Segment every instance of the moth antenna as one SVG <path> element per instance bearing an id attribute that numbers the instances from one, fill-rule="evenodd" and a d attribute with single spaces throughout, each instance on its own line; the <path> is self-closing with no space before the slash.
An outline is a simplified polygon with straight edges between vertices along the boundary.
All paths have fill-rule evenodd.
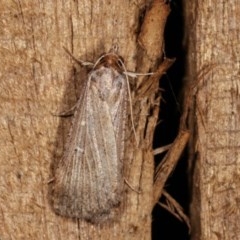
<path id="1" fill-rule="evenodd" d="M 127 82 L 127 86 L 129 98 L 130 108 L 131 121 L 134 134 L 136 142 L 137 144 L 137 138 L 136 131 L 134 125 L 133 114 L 132 101 L 130 87 L 128 76 L 129 75 L 125 74 Z M 119 60 L 121 63 L 124 70 L 124 73 L 127 72 L 126 68 L 124 64 L 120 58 L 119 59 Z"/>

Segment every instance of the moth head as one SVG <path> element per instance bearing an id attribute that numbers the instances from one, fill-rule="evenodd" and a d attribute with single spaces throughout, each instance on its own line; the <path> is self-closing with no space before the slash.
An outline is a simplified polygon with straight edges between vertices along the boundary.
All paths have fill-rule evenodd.
<path id="1" fill-rule="evenodd" d="M 119 72 L 121 73 L 125 71 L 124 62 L 123 58 L 120 56 L 114 53 L 106 53 L 108 54 L 103 54 L 98 60 L 96 63 L 94 68 L 97 69 L 103 66 L 107 68 L 113 68 Z"/>

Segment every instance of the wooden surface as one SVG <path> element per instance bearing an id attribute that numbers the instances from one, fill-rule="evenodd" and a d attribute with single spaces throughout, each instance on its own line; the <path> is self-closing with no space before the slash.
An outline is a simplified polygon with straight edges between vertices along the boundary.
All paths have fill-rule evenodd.
<path id="1" fill-rule="evenodd" d="M 239 225 L 240 213 L 239 208 L 240 170 L 240 150 L 239 145 L 240 133 L 239 114 L 240 116 L 239 101 L 239 88 L 240 76 L 239 72 L 240 30 L 239 24 L 240 18 L 240 5 L 238 0 L 229 1 L 227 2 L 223 0 L 211 1 L 190 1 L 185 5 L 186 15 L 186 27 L 188 34 L 189 53 L 188 66 L 188 80 L 192 81 L 193 91 L 196 97 L 196 105 L 195 112 L 192 116 L 192 120 L 197 119 L 192 129 L 195 133 L 195 139 L 192 145 L 195 157 L 190 160 L 190 165 L 193 172 L 191 213 L 192 223 L 192 239 L 197 240 L 236 240 L 240 238 L 240 229 Z"/>
<path id="2" fill-rule="evenodd" d="M 51 178 L 51 164 L 62 156 L 63 147 L 70 127 L 71 118 L 64 119 L 51 115 L 71 108 L 76 102 L 81 86 L 81 78 L 86 76 L 86 71 L 82 68 L 77 70 L 77 79 L 73 77 L 73 62 L 63 49 L 63 46 L 70 50 L 76 58 L 89 61 L 95 61 L 102 53 L 107 51 L 116 43 L 119 47 L 119 53 L 124 58 L 126 66 L 129 71 L 138 71 L 143 72 L 154 71 L 160 62 L 162 56 L 163 42 L 162 36 L 167 16 L 169 12 L 169 6 L 162 1 L 154 1 L 152 9 L 148 1 L 16 1 L 4 1 L 0 2 L 0 29 L 1 33 L 0 40 L 0 109 L 1 113 L 0 122 L 0 175 L 0 240 L 21 239 L 40 239 L 44 240 L 65 239 L 151 239 L 151 223 L 153 176 L 153 169 L 152 138 L 159 111 L 159 105 L 154 104 L 159 101 L 158 82 L 154 82 L 150 91 L 145 92 L 140 99 L 136 97 L 137 91 L 132 95 L 134 112 L 133 116 L 138 139 L 133 138 L 131 122 L 129 122 L 126 156 L 126 163 L 125 176 L 131 186 L 135 189 L 140 189 L 140 194 L 125 185 L 124 198 L 119 218 L 101 226 L 58 216 L 51 209 L 48 198 L 48 183 Z M 141 86 L 143 79 L 130 80 Z M 144 13 L 148 13 L 146 22 L 141 26 L 144 18 Z M 155 34 L 151 35 L 148 31 L 150 27 Z"/>

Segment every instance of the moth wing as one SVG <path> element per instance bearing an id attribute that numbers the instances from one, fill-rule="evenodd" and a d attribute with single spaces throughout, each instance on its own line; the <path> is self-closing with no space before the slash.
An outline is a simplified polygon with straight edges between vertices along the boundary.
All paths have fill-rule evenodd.
<path id="1" fill-rule="evenodd" d="M 119 197 L 122 186 L 122 162 L 119 158 L 119 152 L 121 151 L 117 135 L 122 134 L 120 129 L 122 124 L 119 120 L 119 109 L 114 110 L 109 102 L 102 99 L 97 88 L 91 82 L 80 102 L 73 121 L 73 126 L 70 132 L 69 140 L 66 146 L 65 153 L 56 170 L 54 182 L 54 201 L 53 205 L 56 211 L 62 215 L 87 219 L 92 220 L 92 218 L 108 214 L 112 207 L 117 206 L 120 200 Z M 120 92 L 119 94 L 120 98 L 116 100 L 120 103 L 115 105 L 116 109 L 122 107 L 121 101 L 126 101 Z M 115 131 L 116 127 L 119 130 Z"/>
<path id="2" fill-rule="evenodd" d="M 124 160 L 123 159 L 124 153 L 125 131 L 126 121 L 126 106 L 127 100 L 126 102 L 127 94 L 127 87 L 126 80 L 124 76 L 119 74 L 116 80 L 117 83 L 121 83 L 121 88 L 119 87 L 112 88 L 116 91 L 112 91 L 112 96 L 116 99 L 111 99 L 110 102 L 114 104 L 110 105 L 112 120 L 113 124 L 116 138 L 116 144 L 120 161 Z"/>

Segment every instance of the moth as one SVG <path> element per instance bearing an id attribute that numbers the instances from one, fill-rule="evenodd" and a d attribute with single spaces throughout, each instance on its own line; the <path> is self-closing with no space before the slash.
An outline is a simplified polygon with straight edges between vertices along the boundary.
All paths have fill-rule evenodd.
<path id="1" fill-rule="evenodd" d="M 52 204 L 54 211 L 58 214 L 63 216 L 82 219 L 93 222 L 100 222 L 113 217 L 115 210 L 120 205 L 124 182 L 123 171 L 124 145 L 125 137 L 125 128 L 127 116 L 127 102 L 129 87 L 127 80 L 126 71 L 122 57 L 113 52 L 110 52 L 101 56 L 96 62 L 89 73 L 82 92 L 76 105 L 72 125 L 62 159 L 58 162 L 54 172 L 54 177 L 52 189 Z"/>

